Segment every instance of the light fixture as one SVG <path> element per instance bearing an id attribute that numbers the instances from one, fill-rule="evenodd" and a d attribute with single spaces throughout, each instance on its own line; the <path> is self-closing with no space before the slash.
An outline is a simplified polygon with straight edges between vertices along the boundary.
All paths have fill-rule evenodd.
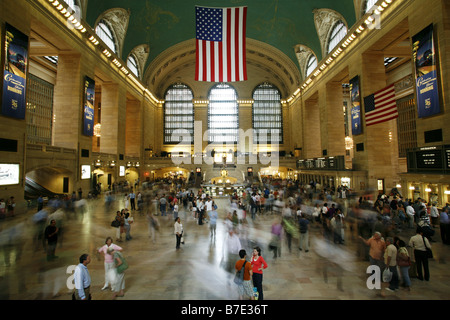
<path id="1" fill-rule="evenodd" d="M 95 136 L 97 137 L 101 137 L 101 125 L 100 123 L 96 123 L 98 124 L 94 125 L 93 131 Z"/>

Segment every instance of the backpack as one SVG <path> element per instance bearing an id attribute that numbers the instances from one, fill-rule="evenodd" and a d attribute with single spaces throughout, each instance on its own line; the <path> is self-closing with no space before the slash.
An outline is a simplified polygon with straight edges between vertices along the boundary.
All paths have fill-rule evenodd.
<path id="1" fill-rule="evenodd" d="M 247 261 L 244 261 L 242 268 L 236 272 L 236 274 L 234 278 L 234 283 L 238 285 L 240 285 L 242 284 L 244 280 L 243 280 L 245 268 Z"/>

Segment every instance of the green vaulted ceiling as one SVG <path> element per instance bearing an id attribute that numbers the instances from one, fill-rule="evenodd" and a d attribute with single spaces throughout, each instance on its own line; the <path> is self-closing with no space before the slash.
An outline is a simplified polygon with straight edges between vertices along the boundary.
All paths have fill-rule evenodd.
<path id="1" fill-rule="evenodd" d="M 356 21 L 354 0 L 194 0 L 89 0 L 86 12 L 86 20 L 93 28 L 100 14 L 112 8 L 122 8 L 130 11 L 130 20 L 121 55 L 122 60 L 126 58 L 132 49 L 141 44 L 148 44 L 150 48 L 150 53 L 147 65 L 161 53 L 172 46 L 184 41 L 195 38 L 195 6 L 222 7 L 231 7 L 248 6 L 247 29 L 247 37 L 261 41 L 277 48 L 283 52 L 298 66 L 298 62 L 295 54 L 294 47 L 299 44 L 307 46 L 312 49 L 320 61 L 322 58 L 321 47 L 315 26 L 313 9 L 333 9 L 343 16 L 350 28 Z"/>

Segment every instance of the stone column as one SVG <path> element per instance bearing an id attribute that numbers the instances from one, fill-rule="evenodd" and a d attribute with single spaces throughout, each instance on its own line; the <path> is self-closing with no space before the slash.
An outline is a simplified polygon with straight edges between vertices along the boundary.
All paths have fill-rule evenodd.
<path id="1" fill-rule="evenodd" d="M 389 192 L 395 181 L 398 181 L 398 145 L 397 134 L 393 134 L 397 131 L 397 119 L 367 127 L 365 124 L 365 117 L 363 115 L 364 123 L 363 121 L 364 151 L 355 153 L 355 158 L 357 162 L 359 157 L 365 157 L 367 161 L 359 161 L 359 162 L 368 173 L 368 187 L 377 190 L 377 179 L 384 179 L 386 193 Z M 364 98 L 386 87 L 387 87 L 383 53 L 375 53 L 370 52 L 362 54 L 362 71 L 361 84 L 362 114 L 364 115 Z"/>
<path id="2" fill-rule="evenodd" d="M 140 101 L 134 100 L 128 100 L 126 107 L 126 139 L 125 152 L 127 156 L 140 157 L 141 153 L 141 143 L 142 121 L 142 112 L 141 105 Z"/>
<path id="3" fill-rule="evenodd" d="M 116 84 L 102 84 L 102 107 L 101 111 L 102 127 L 102 132 L 100 152 L 112 154 L 125 154 L 126 120 L 126 94 L 125 89 L 120 87 Z"/>
<path id="4" fill-rule="evenodd" d="M 54 118 L 52 140 L 52 145 L 72 149 L 78 149 L 78 144 L 80 136 L 82 132 L 83 110 L 83 98 L 83 82 L 80 76 L 81 58 L 80 54 L 60 54 L 58 58 L 58 69 L 54 94 Z"/>
<path id="5" fill-rule="evenodd" d="M 321 112 L 322 150 L 327 150 L 327 156 L 345 156 L 345 132 L 343 106 L 343 94 L 342 83 L 337 81 L 331 81 L 325 87 L 324 94 L 319 101 Z"/>
<path id="6" fill-rule="evenodd" d="M 308 99 L 304 102 L 303 123 L 304 130 L 303 134 L 304 138 L 304 158 L 311 158 L 318 157 L 322 156 L 321 143 L 321 137 L 320 116 L 318 100 L 318 94 L 314 94 L 313 96 Z"/>

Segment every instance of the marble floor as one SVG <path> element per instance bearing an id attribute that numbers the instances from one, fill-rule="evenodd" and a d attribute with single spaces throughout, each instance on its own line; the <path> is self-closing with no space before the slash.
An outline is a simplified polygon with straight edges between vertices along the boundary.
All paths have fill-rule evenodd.
<path id="1" fill-rule="evenodd" d="M 351 232 L 346 230 L 346 245 L 330 245 L 323 241 L 319 227 L 313 226 L 310 233 L 311 248 L 309 252 L 299 251 L 295 242 L 290 253 L 284 241 L 280 258 L 274 260 L 267 248 L 274 215 L 260 215 L 254 221 L 250 221 L 246 234 L 240 234 L 242 246 L 250 253 L 255 243 L 263 249 L 263 255 L 269 266 L 264 272 L 263 286 L 266 300 L 448 300 L 450 296 L 450 274 L 448 270 L 450 246 L 443 246 L 437 234 L 433 246 L 435 258 L 430 261 L 431 278 L 429 282 L 412 279 L 411 291 L 401 290 L 382 294 L 382 290 L 368 289 L 367 282 L 369 276 L 366 272 L 369 263 L 357 256 L 358 240 L 352 239 Z M 173 221 L 159 216 L 161 226 L 154 244 L 149 236 L 147 217 L 138 211 L 134 212 L 134 222 L 131 229 L 132 241 L 114 242 L 121 246 L 130 266 L 125 275 L 125 295 L 117 300 L 234 300 L 238 298 L 236 288 L 232 281 L 232 276 L 223 268 L 226 249 L 224 242 L 226 235 L 223 223 L 229 204 L 227 199 L 216 199 L 219 215 L 216 239 L 210 239 L 209 224 L 200 225 L 189 215 L 180 214 L 186 234 L 186 241 L 181 250 L 176 250 L 173 232 Z M 103 257 L 96 254 L 97 249 L 103 245 L 107 236 L 115 237 L 115 232 L 110 225 L 116 211 L 124 204 L 117 200 L 110 209 L 106 210 L 102 199 L 88 201 L 87 212 L 64 219 L 63 237 L 59 239 L 56 251 L 57 259 L 48 262 L 42 244 L 33 239 L 34 227 L 31 218 L 35 211 L 0 220 L 0 300 L 71 300 L 71 266 L 76 265 L 81 254 L 89 253 L 93 259 L 88 266 L 92 279 L 91 292 L 94 300 L 112 300 L 111 290 L 102 290 L 105 275 Z M 406 241 L 412 235 L 412 231 L 405 231 L 399 236 Z"/>

